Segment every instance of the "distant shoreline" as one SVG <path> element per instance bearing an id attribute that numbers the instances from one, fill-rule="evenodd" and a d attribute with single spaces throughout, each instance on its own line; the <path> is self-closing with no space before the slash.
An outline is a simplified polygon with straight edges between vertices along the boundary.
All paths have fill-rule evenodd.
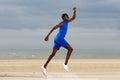
<path id="1" fill-rule="evenodd" d="M 52 50 L 47 50 L 35 49 L 31 50 L 33 49 L 27 50 L 17 50 L 13 49 L 15 50 L 0 50 L 0 60 L 3 59 L 45 59 L 50 55 L 51 51 Z M 88 50 L 84 50 L 80 49 L 81 50 L 75 49 L 72 54 L 71 57 L 73 59 L 120 59 L 120 50 L 90 50 L 92 49 Z M 66 55 L 67 51 L 63 49 L 61 49 L 61 51 L 60 49 L 54 58 L 57 59 L 64 59 Z"/>

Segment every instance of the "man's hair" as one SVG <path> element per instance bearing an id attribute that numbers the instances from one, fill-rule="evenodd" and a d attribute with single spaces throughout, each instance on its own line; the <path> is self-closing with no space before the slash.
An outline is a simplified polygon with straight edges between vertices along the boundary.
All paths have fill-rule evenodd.
<path id="1" fill-rule="evenodd" d="M 63 20 L 65 16 L 69 16 L 68 15 L 67 13 L 63 13 L 61 17 Z"/>

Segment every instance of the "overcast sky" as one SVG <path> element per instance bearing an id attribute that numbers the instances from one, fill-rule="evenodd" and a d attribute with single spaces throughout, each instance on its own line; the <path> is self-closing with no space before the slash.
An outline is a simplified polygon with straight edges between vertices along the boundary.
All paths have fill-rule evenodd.
<path id="1" fill-rule="evenodd" d="M 71 45 L 72 45 L 74 49 L 120 49 L 120 0 L 67 0 L 69 1 L 61 0 L 0 0 L 0 49 L 51 49 L 53 44 L 53 40 L 57 32 L 57 29 L 50 37 L 50 39 L 48 43 L 43 40 L 45 36 L 54 25 L 58 24 L 61 20 L 61 14 L 65 12 L 69 14 L 70 18 L 71 17 L 73 12 L 71 8 L 76 7 L 77 9 L 77 16 L 76 20 L 69 24 L 69 29 L 68 34 L 66 38 Z"/>

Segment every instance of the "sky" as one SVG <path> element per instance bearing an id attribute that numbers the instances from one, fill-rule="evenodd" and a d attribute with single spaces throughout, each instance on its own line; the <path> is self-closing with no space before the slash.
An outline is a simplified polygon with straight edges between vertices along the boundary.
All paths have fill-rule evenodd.
<path id="1" fill-rule="evenodd" d="M 74 22 L 69 23 L 69 28 L 68 33 L 66 37 L 66 39 L 74 49 L 120 49 L 120 0 L 71 0 L 67 1 L 63 0 L 0 0 L 0 49 L 51 49 L 53 45 L 53 41 L 58 31 L 58 30 L 55 31 L 51 34 L 49 42 L 44 42 L 44 38 L 50 30 L 53 27 L 57 24 L 62 21 L 61 16 L 62 13 L 68 13 L 71 18 L 73 13 L 72 7 L 76 7 L 77 9 L 77 15 L 76 20 L 72 21 Z"/>

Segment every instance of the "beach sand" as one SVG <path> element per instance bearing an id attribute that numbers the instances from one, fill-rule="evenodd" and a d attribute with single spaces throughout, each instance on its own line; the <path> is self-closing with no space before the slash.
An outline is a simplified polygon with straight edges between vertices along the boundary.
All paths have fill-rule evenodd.
<path id="1" fill-rule="evenodd" d="M 41 65 L 43 65 L 46 60 L 36 59 L 20 59 L 18 60 L 0 60 L 0 80 L 120 80 L 120 59 L 70 59 L 68 66 L 69 66 L 70 72 L 65 72 L 65 71 L 62 66 L 62 62 L 64 62 L 64 60 L 62 59 L 53 59 L 49 64 L 47 68 L 48 75 L 46 79 L 42 74 L 41 69 Z"/>

